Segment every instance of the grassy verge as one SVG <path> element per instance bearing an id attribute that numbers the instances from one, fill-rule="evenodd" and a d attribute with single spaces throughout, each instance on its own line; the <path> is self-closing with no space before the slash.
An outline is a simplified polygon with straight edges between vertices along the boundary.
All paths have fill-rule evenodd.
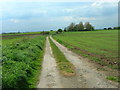
<path id="1" fill-rule="evenodd" d="M 18 42 L 14 40 L 14 42 L 9 44 L 8 43 L 4 43 L 3 45 L 2 60 L 2 87 L 5 88 L 36 88 L 36 84 L 38 80 L 38 77 L 40 73 L 42 66 L 41 67 L 42 63 L 45 43 L 45 36 L 37 36 L 37 37 L 26 39 L 22 39 L 18 41 Z"/>
<path id="2" fill-rule="evenodd" d="M 61 73 L 65 76 L 71 76 L 75 75 L 75 69 L 73 65 L 74 64 L 72 64 L 66 59 L 64 55 L 59 49 L 53 42 L 50 38 L 49 41 L 50 39 L 50 43 L 52 48 L 53 54 L 57 62 L 58 66 L 59 69 Z"/>
<path id="3" fill-rule="evenodd" d="M 39 77 L 41 74 L 42 66 L 43 58 L 45 49 L 45 45 L 46 41 L 45 43 L 45 38 L 44 36 L 42 43 L 43 47 L 42 45 L 42 50 L 40 54 L 39 53 L 39 58 L 37 59 L 38 63 L 37 62 L 38 67 L 36 67 L 36 69 L 33 73 L 33 77 L 30 78 L 28 82 L 30 82 L 32 84 L 28 87 L 31 88 L 36 88 L 37 85 L 39 81 Z"/>

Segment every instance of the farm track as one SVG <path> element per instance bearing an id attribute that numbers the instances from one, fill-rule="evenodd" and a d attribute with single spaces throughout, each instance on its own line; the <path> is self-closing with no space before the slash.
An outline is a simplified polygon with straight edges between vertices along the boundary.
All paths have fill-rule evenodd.
<path id="1" fill-rule="evenodd" d="M 60 44 L 51 37 L 50 37 L 51 39 L 66 57 L 76 68 L 76 75 L 73 77 L 71 77 L 71 80 L 76 82 L 73 83 L 72 81 L 73 84 L 72 84 L 74 88 L 117 88 L 118 86 L 118 84 L 116 83 L 111 82 L 105 79 L 106 75 L 98 71 L 94 66 L 95 65 L 93 65 L 83 58 L 72 52 L 67 49 L 67 48 Z M 63 81 L 66 81 L 70 78 L 64 78 Z M 64 85 L 63 87 L 65 87 Z"/>
<path id="2" fill-rule="evenodd" d="M 42 68 L 43 66 L 42 71 L 40 78 L 40 81 L 37 87 L 40 88 L 62 88 L 60 81 L 60 78 L 59 73 L 56 67 L 57 67 L 55 60 L 52 54 L 52 49 L 51 51 L 50 43 L 48 39 L 48 36 L 46 39 L 46 47 L 44 56 L 43 63 Z"/>
<path id="3" fill-rule="evenodd" d="M 42 68 L 42 72 L 40 77 L 40 81 L 37 87 L 38 88 L 117 88 L 117 84 L 111 82 L 105 79 L 106 75 L 102 73 L 97 70 L 92 64 L 88 62 L 83 58 L 68 50 L 67 48 L 60 44 L 51 37 L 50 38 L 63 53 L 68 60 L 75 66 L 76 70 L 76 75 L 71 77 L 65 77 L 59 73 L 55 59 L 52 54 L 52 52 L 48 38 L 47 36 L 46 41 L 46 46 L 43 62 Z"/>

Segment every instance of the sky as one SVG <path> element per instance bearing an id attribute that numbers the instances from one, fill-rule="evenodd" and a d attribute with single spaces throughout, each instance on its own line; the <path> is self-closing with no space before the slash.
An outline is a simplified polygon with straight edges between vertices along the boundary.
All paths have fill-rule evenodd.
<path id="1" fill-rule="evenodd" d="M 1 32 L 31 32 L 52 30 L 56 30 L 60 28 L 64 29 L 66 27 L 72 22 L 76 23 L 77 24 L 80 22 L 86 23 L 84 22 L 89 22 L 97 29 L 102 29 L 105 27 L 113 27 L 118 26 L 118 0 L 98 0 L 100 1 L 94 0 L 80 0 L 72 0 L 66 1 L 60 0 L 56 1 L 56 2 L 52 0 L 46 1 L 48 0 L 42 1 L 37 1 L 33 0 L 27 1 L 23 0 L 19 1 L 14 0 L 10 1 L 11 0 L 7 1 L 7 0 L 0 3 L 0 26 Z"/>

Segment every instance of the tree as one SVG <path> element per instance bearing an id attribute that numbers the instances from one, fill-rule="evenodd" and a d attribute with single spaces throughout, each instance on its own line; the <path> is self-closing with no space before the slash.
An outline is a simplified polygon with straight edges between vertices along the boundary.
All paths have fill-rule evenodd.
<path id="1" fill-rule="evenodd" d="M 56 31 L 56 34 L 58 34 L 58 31 Z"/>
<path id="2" fill-rule="evenodd" d="M 77 23 L 74 27 L 74 31 L 78 31 L 79 29 L 78 25 Z"/>
<path id="3" fill-rule="evenodd" d="M 109 27 L 108 30 L 111 30 L 113 28 Z"/>
<path id="4" fill-rule="evenodd" d="M 81 21 L 78 25 L 78 31 L 83 31 L 84 30 L 84 26 L 82 22 Z"/>
<path id="5" fill-rule="evenodd" d="M 91 24 L 91 31 L 94 31 L 95 30 L 93 26 Z"/>
<path id="6" fill-rule="evenodd" d="M 84 26 L 87 31 L 88 29 L 88 32 L 91 28 L 91 26 L 89 22 L 86 22 Z"/>
<path id="7" fill-rule="evenodd" d="M 120 27 L 115 27 L 112 29 L 120 29 Z"/>
<path id="8" fill-rule="evenodd" d="M 117 28 L 120 29 L 120 26 Z"/>
<path id="9" fill-rule="evenodd" d="M 58 29 L 58 32 L 62 33 L 62 29 Z"/>
<path id="10" fill-rule="evenodd" d="M 64 29 L 64 32 L 67 32 L 66 26 Z"/>
<path id="11" fill-rule="evenodd" d="M 86 22 L 84 26 L 87 31 L 93 31 L 94 29 L 94 27 L 88 22 Z"/>
<path id="12" fill-rule="evenodd" d="M 74 31 L 74 27 L 75 25 L 76 24 L 72 23 L 68 26 L 68 31 Z"/>
<path id="13" fill-rule="evenodd" d="M 104 28 L 105 31 L 107 28 Z"/>

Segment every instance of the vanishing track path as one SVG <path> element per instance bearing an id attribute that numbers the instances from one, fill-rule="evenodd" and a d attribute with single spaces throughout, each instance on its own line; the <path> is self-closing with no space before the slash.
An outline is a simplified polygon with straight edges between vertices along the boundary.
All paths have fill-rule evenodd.
<path id="1" fill-rule="evenodd" d="M 56 67 L 57 67 L 55 60 L 53 57 L 52 52 L 48 38 L 47 36 L 46 41 L 46 46 L 44 58 L 43 60 L 42 71 L 40 78 L 40 81 L 37 87 L 40 88 L 62 88 L 60 81 L 60 80 L 59 77 L 60 79 L 59 72 Z"/>
<path id="2" fill-rule="evenodd" d="M 67 49 L 67 48 L 60 44 L 51 37 L 50 38 L 56 45 L 70 62 L 75 66 L 76 70 L 76 75 L 71 77 L 65 77 L 60 74 L 57 68 L 56 62 L 54 56 L 53 58 L 52 52 L 48 38 L 47 36 L 46 41 L 46 47 L 43 63 L 42 67 L 42 72 L 40 77 L 40 81 L 37 87 L 40 88 L 117 88 L 117 84 L 113 84 L 109 82 L 109 81 L 105 79 L 106 76 L 102 73 L 97 70 L 96 69 L 92 64 L 88 62 L 83 58 L 72 52 Z"/>

